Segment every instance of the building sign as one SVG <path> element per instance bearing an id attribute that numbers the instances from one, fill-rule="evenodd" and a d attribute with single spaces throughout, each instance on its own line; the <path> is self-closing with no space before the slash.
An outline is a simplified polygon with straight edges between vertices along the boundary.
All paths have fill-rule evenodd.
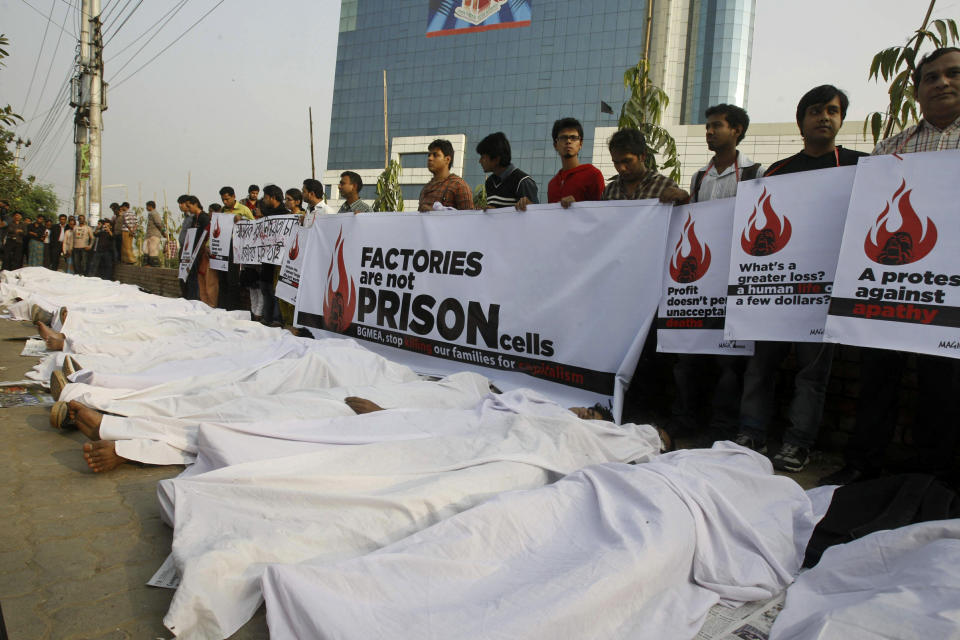
<path id="1" fill-rule="evenodd" d="M 529 26 L 531 22 L 531 0 L 430 0 L 426 37 L 432 37 L 498 29 Z"/>

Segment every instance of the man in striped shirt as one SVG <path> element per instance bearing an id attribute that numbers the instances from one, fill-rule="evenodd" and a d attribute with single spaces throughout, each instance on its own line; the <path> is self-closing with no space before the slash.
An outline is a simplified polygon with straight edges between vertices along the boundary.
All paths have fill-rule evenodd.
<path id="1" fill-rule="evenodd" d="M 821 479 L 821 484 L 846 484 L 879 474 L 884 465 L 884 454 L 896 426 L 896 406 L 907 354 L 898 351 L 864 348 L 861 357 L 861 388 L 854 431 L 845 450 L 845 467 Z M 913 76 L 915 92 L 923 117 L 919 124 L 880 142 L 872 155 L 897 154 L 960 149 L 960 49 L 949 47 L 935 50 L 919 62 Z M 918 398 L 913 438 L 917 446 L 917 460 L 907 468 L 933 474 L 950 473 L 960 436 L 957 414 L 960 391 L 956 382 L 958 361 L 951 358 L 917 354 Z"/>
<path id="2" fill-rule="evenodd" d="M 497 132 L 487 136 L 477 145 L 476 150 L 480 156 L 479 163 L 485 173 L 490 173 L 485 182 L 487 208 L 497 208 L 514 207 L 523 211 L 527 204 L 538 204 L 538 188 L 533 178 L 513 165 L 510 144 L 504 133 Z"/>

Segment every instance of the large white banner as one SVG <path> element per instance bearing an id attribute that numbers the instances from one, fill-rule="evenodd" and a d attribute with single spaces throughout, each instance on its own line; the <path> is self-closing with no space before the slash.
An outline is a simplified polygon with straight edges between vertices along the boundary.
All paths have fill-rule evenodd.
<path id="1" fill-rule="evenodd" d="M 725 337 L 730 340 L 758 340 L 818 342 L 822 340 L 844 224 L 856 168 L 851 166 L 774 176 L 740 183 L 737 194 L 729 275 Z"/>
<path id="2" fill-rule="evenodd" d="M 862 346 L 902 350 L 956 358 L 960 356 L 960 215 L 960 150 L 870 157 L 860 159 L 846 222 L 834 293 L 824 340 Z"/>
<path id="3" fill-rule="evenodd" d="M 306 248 L 310 238 L 309 230 L 299 225 L 294 227 L 292 232 L 288 238 L 284 249 L 283 260 L 280 266 L 276 288 L 276 297 L 295 305 Z"/>
<path id="4" fill-rule="evenodd" d="M 658 350 L 662 352 L 740 355 L 753 355 L 753 342 L 729 341 L 724 338 L 728 272 L 730 260 L 730 241 L 733 225 L 735 199 L 728 198 L 675 207 L 671 216 L 664 274 L 663 296 L 660 302 L 657 321 L 658 336 Z"/>
<path id="5" fill-rule="evenodd" d="M 210 267 L 217 270 L 228 271 L 232 236 L 234 224 L 234 214 L 213 213 L 211 217 L 210 248 Z"/>
<path id="6" fill-rule="evenodd" d="M 288 237 L 299 223 L 299 217 L 295 215 L 267 216 L 254 221 L 240 221 L 235 223 L 235 231 L 233 236 L 234 262 L 241 264 L 268 264 L 279 265 L 282 259 L 284 246 Z"/>
<path id="7" fill-rule="evenodd" d="M 651 201 L 579 203 L 567 211 L 556 205 L 535 205 L 522 214 L 514 211 L 347 215 L 320 216 L 311 230 L 297 300 L 296 322 L 326 336 L 336 333 L 363 340 L 369 347 L 425 373 L 443 374 L 465 369 L 480 370 L 502 389 L 523 386 L 539 389 L 570 406 L 611 400 L 616 418 L 620 416 L 623 391 L 632 374 L 660 297 L 670 206 Z"/>

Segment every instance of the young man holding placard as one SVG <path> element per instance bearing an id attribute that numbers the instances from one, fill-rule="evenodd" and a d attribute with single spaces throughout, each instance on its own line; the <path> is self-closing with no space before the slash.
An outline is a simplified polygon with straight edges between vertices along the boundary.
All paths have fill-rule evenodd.
<path id="1" fill-rule="evenodd" d="M 698 416 L 702 397 L 712 388 L 710 396 L 711 412 L 708 425 L 710 440 L 721 440 L 736 437 L 739 425 L 739 415 L 743 373 L 747 359 L 743 356 L 679 353 L 673 368 L 673 375 L 676 388 L 668 431 L 674 436 L 690 434 L 699 431 Z M 749 123 L 749 115 L 740 107 L 728 104 L 717 104 L 706 109 L 705 135 L 708 149 L 715 153 L 711 161 L 694 175 L 691 181 L 691 203 L 735 197 L 740 182 L 753 179 L 763 174 L 762 164 L 754 162 L 736 148 L 745 136 Z M 717 379 L 711 384 L 700 384 L 701 371 L 711 368 L 712 361 Z"/>
<path id="2" fill-rule="evenodd" d="M 797 364 L 794 392 L 788 412 L 790 425 L 784 434 L 782 446 L 772 459 L 774 468 L 782 471 L 798 472 L 805 468 L 818 433 L 833 356 L 833 344 L 819 342 L 788 342 L 756 341 L 754 354 L 749 360 L 744 376 L 744 386 L 741 404 L 740 431 L 735 442 L 759 451 L 765 451 L 767 430 L 774 411 L 775 378 L 778 367 L 795 350 Z M 846 115 L 849 100 L 842 91 L 831 85 L 822 85 L 809 90 L 798 102 L 796 120 L 804 141 L 804 147 L 801 152 L 773 163 L 765 172 L 765 176 L 853 165 L 866 153 L 845 149 L 835 144 L 835 139 Z"/>
<path id="3" fill-rule="evenodd" d="M 885 449 L 892 438 L 898 413 L 895 409 L 907 354 L 899 351 L 864 348 L 862 352 L 861 389 L 854 432 L 845 450 L 845 467 L 821 479 L 821 484 L 845 484 L 876 475 L 882 467 Z M 960 49 L 949 47 L 935 50 L 920 61 L 913 75 L 915 91 L 923 118 L 920 123 L 878 143 L 872 155 L 911 153 L 960 149 Z M 918 396 L 914 439 L 921 450 L 916 466 L 920 470 L 935 473 L 950 469 L 960 434 L 957 424 L 958 394 L 956 379 L 957 359 L 917 354 Z"/>

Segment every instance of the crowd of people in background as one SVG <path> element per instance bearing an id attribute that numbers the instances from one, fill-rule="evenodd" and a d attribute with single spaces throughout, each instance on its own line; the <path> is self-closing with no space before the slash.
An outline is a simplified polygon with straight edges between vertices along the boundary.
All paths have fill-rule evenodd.
<path id="1" fill-rule="evenodd" d="M 842 148 L 834 142 L 850 106 L 846 94 L 835 86 L 821 85 L 803 94 L 794 115 L 804 143 L 802 151 L 764 168 L 736 149 L 748 132 L 749 116 L 739 105 L 719 104 L 706 109 L 706 144 L 714 154 L 710 162 L 694 174 L 688 191 L 648 166 L 648 149 L 643 134 L 635 128 L 619 129 L 607 143 L 617 175 L 608 181 L 595 166 L 578 161 L 585 133 L 580 122 L 571 116 L 555 121 L 550 134 L 562 167 L 548 183 L 547 201 L 568 208 L 581 201 L 658 199 L 667 203 L 682 204 L 736 196 L 738 182 L 766 176 L 852 165 L 866 154 Z M 775 411 L 775 372 L 792 352 L 798 362 L 787 416 L 789 424 L 772 464 L 781 471 L 796 472 L 806 467 L 820 427 L 835 345 L 831 343 L 758 342 L 752 357 L 681 355 L 670 359 L 676 389 L 666 430 L 675 438 L 704 432 L 709 440 L 728 439 L 765 453 L 768 431 Z M 32 265 L 109 278 L 115 262 L 132 263 L 137 220 L 127 203 L 113 204 L 113 217 L 91 228 L 82 215 L 32 220 L 15 211 L 3 217 L 4 269 Z M 158 266 L 164 241 L 182 248 L 187 230 L 209 231 L 212 213 L 233 214 L 237 220 L 294 213 L 309 228 L 324 209 L 324 185 L 311 177 L 298 188 L 250 185 L 241 201 L 230 185 L 219 189 L 220 202 L 204 207 L 195 195 L 184 194 L 176 200 L 184 218 L 176 245 L 152 201 L 147 203 L 146 253 L 148 266 Z M 879 143 L 873 154 L 906 153 L 960 148 L 960 49 L 944 47 L 920 60 L 912 81 L 923 118 L 919 124 Z M 840 485 L 873 474 L 884 465 L 883 452 L 894 431 L 896 391 L 903 369 L 903 354 L 864 348 L 864 384 L 845 468 L 823 480 Z M 213 270 L 204 246 L 182 285 L 182 296 L 225 309 L 249 309 L 255 319 L 271 326 L 292 326 L 293 308 L 275 297 L 278 267 L 267 264 L 256 266 L 230 264 L 228 271 Z M 919 406 L 937 409 L 914 427 L 922 456 L 916 467 L 932 472 L 951 467 L 957 440 L 957 360 L 918 355 L 918 373 L 921 379 Z M 490 174 L 485 183 L 486 208 L 511 207 L 521 212 L 540 201 L 538 186 L 532 177 L 512 164 L 511 144 L 501 131 L 483 138 L 476 148 L 482 170 Z M 454 149 L 449 140 L 437 139 L 428 145 L 427 167 L 432 176 L 419 195 L 419 211 L 476 209 L 473 192 L 463 179 L 452 172 Z M 643 408 L 656 406 L 663 396 L 663 354 L 656 354 L 656 332 L 651 330 L 634 379 L 646 382 L 631 389 L 626 417 L 638 421 L 653 421 Z M 357 172 L 343 172 L 338 187 L 344 201 L 338 212 L 360 214 L 371 209 L 359 196 L 364 184 Z M 704 369 L 716 372 L 708 384 L 697 377 Z"/>

